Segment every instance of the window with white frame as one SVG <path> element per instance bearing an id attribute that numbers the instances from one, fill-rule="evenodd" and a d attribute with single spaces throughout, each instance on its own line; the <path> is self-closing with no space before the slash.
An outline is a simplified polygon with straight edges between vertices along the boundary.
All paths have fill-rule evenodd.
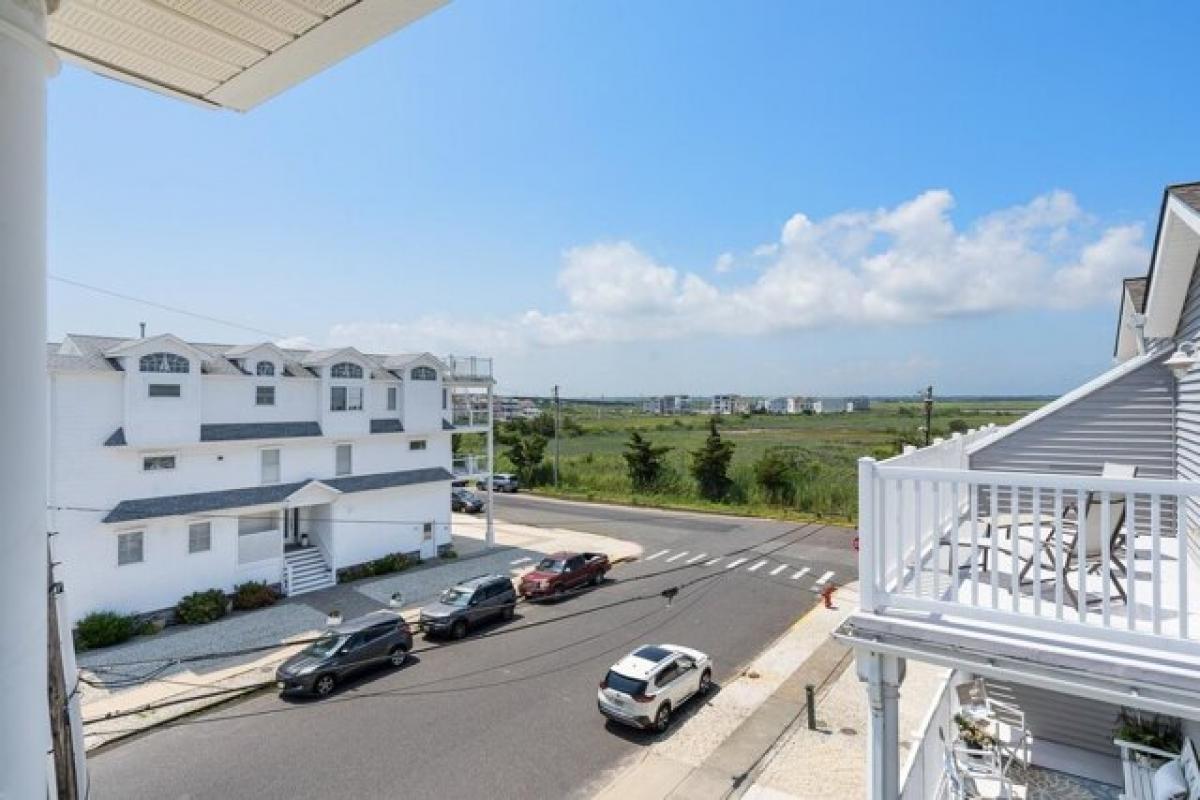
<path id="1" fill-rule="evenodd" d="M 275 366 L 273 362 L 267 361 L 260 361 L 256 363 L 256 373 L 258 376 L 271 377 L 275 375 Z"/>
<path id="2" fill-rule="evenodd" d="M 260 479 L 262 484 L 274 484 L 279 482 L 281 478 L 281 459 L 280 455 L 281 451 L 277 448 L 269 448 L 260 451 Z"/>
<path id="3" fill-rule="evenodd" d="M 331 390 L 330 411 L 348 411 L 361 410 L 363 406 L 363 387 L 333 386 Z"/>
<path id="4" fill-rule="evenodd" d="M 430 381 L 437 380 L 437 375 L 436 370 L 429 366 L 421 365 L 413 368 L 410 372 L 411 379 L 415 381 Z"/>
<path id="5" fill-rule="evenodd" d="M 433 539 L 434 523 L 432 522 L 427 522 L 423 524 L 423 541 L 430 541 Z"/>
<path id="6" fill-rule="evenodd" d="M 175 354 L 163 352 L 157 352 L 144 355 L 139 359 L 139 371 L 150 373 L 188 373 L 191 368 L 188 359 Z"/>
<path id="7" fill-rule="evenodd" d="M 335 474 L 339 476 L 348 475 L 352 474 L 352 444 L 339 444 L 335 446 Z"/>
<path id="8" fill-rule="evenodd" d="M 387 410 L 396 410 L 398 406 L 398 388 L 393 386 L 387 388 L 387 393 L 386 404 Z"/>
<path id="9" fill-rule="evenodd" d="M 143 456 L 143 471 L 153 471 L 174 470 L 176 466 L 177 457 L 173 454 L 155 454 Z"/>
<path id="10" fill-rule="evenodd" d="M 117 565 L 122 566 L 144 562 L 144 533 L 139 531 L 121 533 L 117 534 Z"/>
<path id="11" fill-rule="evenodd" d="M 415 440 L 411 440 L 409 443 L 409 449 L 414 451 L 421 450 L 425 450 L 427 447 L 427 441 L 423 439 L 419 439 Z"/>
<path id="12" fill-rule="evenodd" d="M 150 383 L 148 386 L 148 397 L 153 398 L 177 398 L 181 397 L 181 388 L 180 384 L 172 384 Z"/>
<path id="13" fill-rule="evenodd" d="M 189 554 L 207 552 L 211 550 L 211 522 L 197 522 L 189 524 L 188 529 L 188 550 Z"/>
<path id="14" fill-rule="evenodd" d="M 275 406 L 275 386 L 257 386 L 256 389 L 255 401 L 257 406 Z"/>
<path id="15" fill-rule="evenodd" d="M 361 366 L 350 362 L 340 362 L 333 365 L 330 370 L 330 375 L 332 378 L 353 379 L 363 379 L 363 370 Z"/>

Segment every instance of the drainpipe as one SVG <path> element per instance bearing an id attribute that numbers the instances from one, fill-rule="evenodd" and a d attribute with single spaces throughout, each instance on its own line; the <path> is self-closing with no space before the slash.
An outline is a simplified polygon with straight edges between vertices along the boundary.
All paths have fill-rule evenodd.
<path id="1" fill-rule="evenodd" d="M 899 687 L 904 678 L 905 661 L 897 657 L 862 651 L 856 652 L 856 665 L 859 679 L 867 684 L 869 706 L 868 729 L 868 785 L 867 800 L 896 800 L 899 796 L 899 757 L 898 712 Z"/>
<path id="2" fill-rule="evenodd" d="M 0 775 L 0 797 L 23 798 L 46 797 L 48 791 L 50 736 L 47 708 L 48 643 L 46 546 L 47 452 L 46 291 L 46 104 L 47 78 L 57 72 L 58 61 L 46 42 L 46 9 L 44 0 L 0 0 L 0 369 L 0 443 L 0 507 L 4 508 L 5 524 L 0 530 L 0 608 L 0 642 L 0 685 L 10 687 L 0 719 L 0 753 L 4 753 Z"/>

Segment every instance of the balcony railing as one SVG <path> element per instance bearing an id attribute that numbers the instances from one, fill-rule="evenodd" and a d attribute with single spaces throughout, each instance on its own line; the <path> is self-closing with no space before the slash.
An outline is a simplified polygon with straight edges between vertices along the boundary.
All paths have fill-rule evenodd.
<path id="1" fill-rule="evenodd" d="M 455 356 L 451 355 L 444 359 L 448 369 L 447 375 L 450 380 L 479 381 L 490 381 L 493 376 L 493 361 L 491 357 L 468 356 Z"/>
<path id="2" fill-rule="evenodd" d="M 970 437 L 962 437 L 881 463 L 866 458 L 860 462 L 860 574 L 863 611 L 876 612 L 898 609 L 974 619 L 1135 644 L 1151 644 L 1178 652 L 1200 655 L 1200 587 L 1186 520 L 1200 508 L 1200 483 L 1169 480 L 968 470 L 964 453 Z"/>
<path id="3" fill-rule="evenodd" d="M 485 408 L 480 409 L 460 407 L 458 408 L 453 408 L 451 412 L 451 422 L 456 428 L 487 427 L 489 420 L 488 410 Z"/>
<path id="4" fill-rule="evenodd" d="M 481 454 L 477 455 L 455 455 L 452 460 L 452 472 L 455 476 L 466 477 L 485 475 L 489 473 L 488 460 L 486 455 Z"/>

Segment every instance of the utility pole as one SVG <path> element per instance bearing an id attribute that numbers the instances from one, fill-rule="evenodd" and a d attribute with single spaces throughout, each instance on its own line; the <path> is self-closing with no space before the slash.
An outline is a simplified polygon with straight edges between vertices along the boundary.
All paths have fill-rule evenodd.
<path id="1" fill-rule="evenodd" d="M 79 783 L 76 770 L 77 760 L 76 745 L 71 716 L 71 691 L 67 686 L 63 655 L 59 597 L 62 585 L 55 580 L 53 550 L 47 542 L 47 563 L 48 591 L 47 595 L 48 631 L 48 702 L 56 788 L 58 800 L 79 800 Z"/>
<path id="2" fill-rule="evenodd" d="M 555 444 L 553 467 L 553 479 L 556 489 L 559 483 L 560 432 L 561 414 L 561 407 L 558 384 L 556 384 L 553 391 L 554 411 L 554 446 Z"/>
<path id="3" fill-rule="evenodd" d="M 925 391 L 924 400 L 925 422 L 925 446 L 931 445 L 931 424 L 934 401 L 933 396 L 933 388 L 930 384 Z"/>

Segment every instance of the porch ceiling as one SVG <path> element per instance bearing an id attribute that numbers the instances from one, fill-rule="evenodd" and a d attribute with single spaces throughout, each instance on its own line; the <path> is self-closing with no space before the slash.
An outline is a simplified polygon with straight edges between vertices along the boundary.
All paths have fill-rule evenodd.
<path id="1" fill-rule="evenodd" d="M 203 105 L 245 111 L 446 4 L 449 0 L 65 0 L 49 20 L 48 39 L 60 56 L 101 74 Z"/>

